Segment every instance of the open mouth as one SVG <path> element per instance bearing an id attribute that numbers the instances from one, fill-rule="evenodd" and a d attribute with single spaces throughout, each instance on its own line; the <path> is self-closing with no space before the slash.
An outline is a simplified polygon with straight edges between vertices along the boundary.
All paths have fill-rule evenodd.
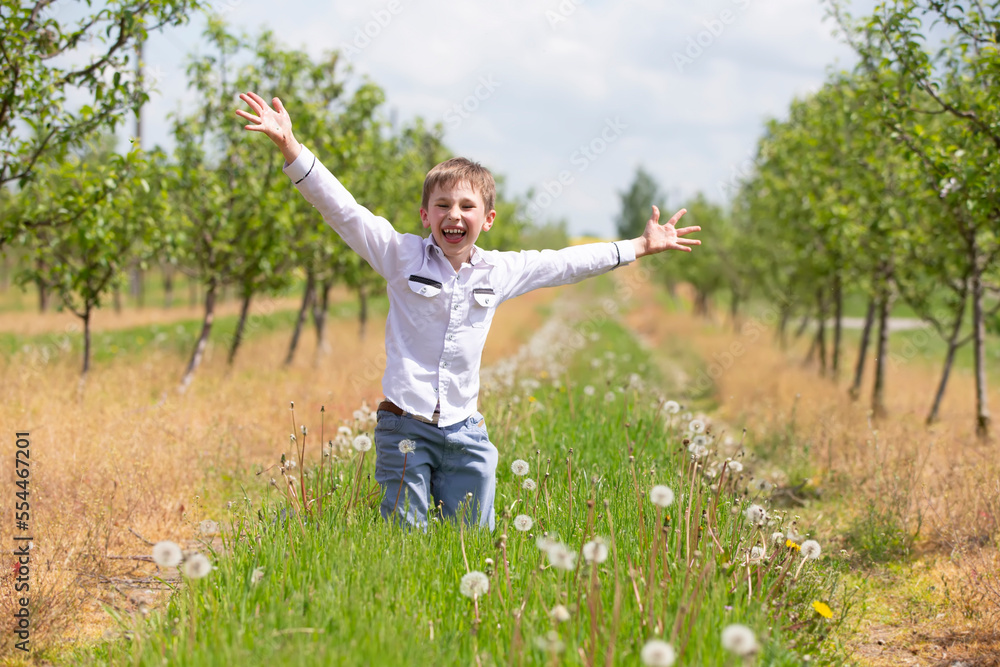
<path id="1" fill-rule="evenodd" d="M 447 243 L 459 243 L 466 235 L 466 230 L 457 228 L 448 228 L 446 229 L 442 229 L 442 236 Z"/>

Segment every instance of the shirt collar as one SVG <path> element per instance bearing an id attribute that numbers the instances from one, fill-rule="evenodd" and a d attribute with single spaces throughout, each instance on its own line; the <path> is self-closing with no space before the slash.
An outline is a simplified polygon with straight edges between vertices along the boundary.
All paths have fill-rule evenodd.
<path id="1" fill-rule="evenodd" d="M 477 246 L 473 246 L 469 264 L 474 268 L 486 268 L 495 264 L 492 258 L 488 252 L 484 251 Z M 443 251 L 437 243 L 432 234 L 424 239 L 424 244 L 425 252 L 428 257 L 436 253 L 443 258 Z"/>

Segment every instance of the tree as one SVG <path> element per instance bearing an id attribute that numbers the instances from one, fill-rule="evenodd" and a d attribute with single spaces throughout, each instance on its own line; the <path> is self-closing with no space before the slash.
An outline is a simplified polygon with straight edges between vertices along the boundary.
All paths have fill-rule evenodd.
<path id="1" fill-rule="evenodd" d="M 640 165 L 636 171 L 634 179 L 628 190 L 619 193 L 622 206 L 621 210 L 616 220 L 616 228 L 619 238 L 628 239 L 641 236 L 650 217 L 653 205 L 657 205 L 662 211 L 667 211 L 658 185 L 651 175 Z"/>
<path id="2" fill-rule="evenodd" d="M 47 155 L 56 160 L 68 148 L 81 145 L 98 130 L 113 131 L 130 110 L 134 111 L 145 102 L 148 96 L 128 64 L 137 45 L 152 31 L 182 24 L 199 5 L 198 0 L 124 0 L 87 11 L 76 21 L 60 18 L 62 7 L 71 4 L 66 0 L 0 0 L 0 15 L 5 31 L 0 43 L 0 112 L 0 186 L 30 178 L 36 164 Z M 24 221 L 20 224 L 69 224 L 86 214 L 86 207 L 67 215 L 39 221 Z M 0 248 L 20 230 L 17 226 L 0 229 Z M 79 108 L 69 108 L 68 101 L 83 98 Z"/>

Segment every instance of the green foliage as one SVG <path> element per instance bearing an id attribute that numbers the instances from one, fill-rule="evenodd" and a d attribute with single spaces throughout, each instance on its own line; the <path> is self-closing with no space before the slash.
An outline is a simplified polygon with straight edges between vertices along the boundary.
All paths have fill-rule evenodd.
<path id="1" fill-rule="evenodd" d="M 37 162 L 47 154 L 58 157 L 68 148 L 81 145 L 98 131 L 112 131 L 126 116 L 125 112 L 137 110 L 148 99 L 148 92 L 130 64 L 137 45 L 142 43 L 150 32 L 184 23 L 200 3 L 195 0 L 162 0 L 126 1 L 90 6 L 74 20 L 64 18 L 66 2 L 22 2 L 18 0 L 0 0 L 0 13 L 3 17 L 3 46 L 0 51 L 3 75 L 0 84 L 0 186 L 29 178 Z M 0 233 L 0 247 L 17 232 L 18 227 L 6 227 Z M 68 106 L 72 90 L 72 99 L 83 99 L 78 108 Z M 80 64 L 82 54 L 88 56 L 86 64 Z"/>
<path id="2" fill-rule="evenodd" d="M 642 235 L 652 214 L 652 206 L 656 205 L 661 209 L 661 217 L 667 213 L 664 202 L 664 198 L 656 181 L 643 167 L 638 166 L 633 181 L 628 190 L 619 193 L 622 208 L 616 219 L 616 228 L 619 238 L 626 239 L 636 238 Z M 665 218 L 660 221 L 665 223 Z"/>

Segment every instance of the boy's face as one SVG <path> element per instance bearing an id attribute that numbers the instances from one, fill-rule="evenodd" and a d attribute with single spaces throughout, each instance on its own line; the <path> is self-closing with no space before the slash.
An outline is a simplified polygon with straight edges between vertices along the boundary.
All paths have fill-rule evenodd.
<path id="1" fill-rule="evenodd" d="M 471 258 L 471 251 L 481 232 L 489 230 L 496 215 L 496 210 L 486 211 L 482 196 L 466 182 L 458 182 L 448 187 L 436 186 L 428 198 L 428 209 L 419 209 L 424 228 L 430 228 L 435 240 L 456 270 Z"/>

